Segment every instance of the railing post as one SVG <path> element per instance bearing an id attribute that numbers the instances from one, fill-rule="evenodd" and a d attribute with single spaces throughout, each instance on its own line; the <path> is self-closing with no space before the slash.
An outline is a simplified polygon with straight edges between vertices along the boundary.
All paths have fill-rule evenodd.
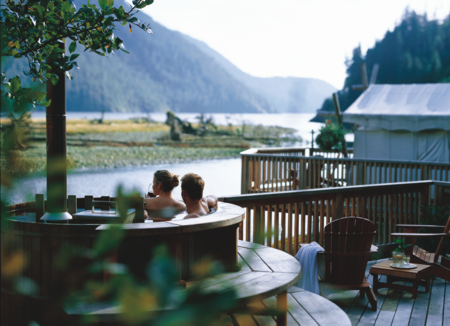
<path id="1" fill-rule="evenodd" d="M 45 212 L 45 202 L 44 195 L 42 194 L 36 194 L 35 197 L 35 211 L 36 215 L 35 222 L 37 223 L 41 222 L 40 219 L 44 214 Z"/>
<path id="2" fill-rule="evenodd" d="M 421 171 L 421 180 L 429 180 L 429 166 L 427 165 L 420 165 Z"/>
<path id="3" fill-rule="evenodd" d="M 426 214 L 425 213 L 429 204 L 429 199 L 430 187 L 433 185 L 432 184 L 424 186 L 420 192 L 420 205 L 421 211 L 418 218 L 419 218 L 419 221 L 417 222 L 421 223 L 421 218 L 422 214 Z"/>
<path id="4" fill-rule="evenodd" d="M 443 198 L 444 196 L 444 187 L 436 185 L 435 184 L 434 201 L 434 206 L 436 207 L 443 206 L 444 204 Z"/>
<path id="5" fill-rule="evenodd" d="M 75 195 L 69 195 L 68 198 L 68 213 L 72 215 L 76 214 L 77 212 L 77 199 Z"/>
<path id="6" fill-rule="evenodd" d="M 343 217 L 343 202 L 344 202 L 342 193 L 337 193 L 333 199 L 332 208 L 332 220 L 334 220 Z"/>
<path id="7" fill-rule="evenodd" d="M 306 189 L 306 159 L 300 159 L 299 162 L 299 172 L 298 176 L 299 180 L 299 189 Z"/>
<path id="8" fill-rule="evenodd" d="M 246 189 L 248 189 L 248 160 L 246 156 L 242 155 L 241 156 L 242 167 L 241 178 L 241 194 L 245 194 L 247 193 Z"/>
<path id="9" fill-rule="evenodd" d="M 364 164 L 365 163 L 357 161 L 359 162 L 356 162 L 356 185 L 361 185 L 365 184 L 364 175 Z"/>

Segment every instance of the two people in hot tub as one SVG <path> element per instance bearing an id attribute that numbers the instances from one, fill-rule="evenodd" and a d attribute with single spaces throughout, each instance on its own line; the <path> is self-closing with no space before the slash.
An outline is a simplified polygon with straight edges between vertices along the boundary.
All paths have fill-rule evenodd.
<path id="1" fill-rule="evenodd" d="M 182 177 L 181 182 L 182 197 L 184 204 L 172 197 L 172 190 L 179 185 L 179 181 L 178 176 L 166 170 L 159 170 L 155 172 L 153 180 L 153 194 L 158 197 L 146 198 L 146 204 L 145 208 L 147 217 L 147 211 L 159 211 L 168 208 L 180 211 L 186 209 L 187 213 L 186 218 L 192 218 L 201 216 L 207 214 L 213 210 L 216 210 L 218 201 L 216 197 L 211 195 L 203 198 L 204 180 L 198 175 L 193 173 L 189 173 Z"/>

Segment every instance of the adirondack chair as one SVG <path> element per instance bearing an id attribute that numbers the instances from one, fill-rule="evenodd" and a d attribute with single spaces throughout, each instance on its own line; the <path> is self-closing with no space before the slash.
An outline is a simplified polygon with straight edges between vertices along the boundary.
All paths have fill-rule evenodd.
<path id="1" fill-rule="evenodd" d="M 323 188 L 329 185 L 333 185 L 334 174 L 336 167 L 333 167 L 333 164 L 329 164 L 329 166 L 325 168 L 325 163 L 319 160 L 312 160 L 306 168 L 305 175 L 305 179 L 306 189 Z M 293 189 L 298 189 L 300 185 L 300 181 L 297 170 L 290 170 L 289 173 L 290 180 L 291 180 L 293 185 Z M 341 183 L 337 181 L 334 181 L 335 186 L 341 186 Z M 320 156 L 314 156 L 317 157 L 322 157 Z M 311 182 L 311 185 L 308 183 Z"/>
<path id="2" fill-rule="evenodd" d="M 445 226 L 429 225 L 420 225 L 398 224 L 396 225 L 400 228 L 405 228 L 405 233 L 393 233 L 390 235 L 394 236 L 405 237 L 405 242 L 412 245 L 405 250 L 405 254 L 410 254 L 412 263 L 427 264 L 432 265 L 433 271 L 433 275 L 441 278 L 447 281 L 450 281 L 450 259 L 440 256 L 446 238 L 450 236 L 450 215 Z M 416 239 L 418 237 L 439 237 L 441 238 L 435 253 L 431 253 L 415 245 Z M 432 229 L 438 231 L 443 229 L 443 233 L 416 233 L 419 228 Z"/>
<path id="3" fill-rule="evenodd" d="M 345 217 L 335 220 L 325 226 L 325 249 L 323 253 L 317 253 L 325 255 L 325 280 L 319 284 L 323 289 L 338 290 L 360 290 L 360 296 L 363 297 L 366 293 L 373 310 L 377 311 L 377 300 L 373 291 L 365 276 L 365 272 L 368 261 L 373 251 L 372 241 L 376 231 L 376 226 L 369 220 L 358 217 Z"/>

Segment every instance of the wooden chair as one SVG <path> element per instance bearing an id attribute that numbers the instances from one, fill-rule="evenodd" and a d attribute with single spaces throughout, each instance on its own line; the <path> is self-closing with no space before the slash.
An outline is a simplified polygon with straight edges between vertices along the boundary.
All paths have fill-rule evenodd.
<path id="1" fill-rule="evenodd" d="M 311 160 L 306 168 L 305 173 L 305 179 L 306 189 L 323 188 L 333 184 L 334 175 L 336 168 L 331 162 L 327 168 L 325 168 L 325 163 L 321 160 Z M 293 185 L 294 190 L 300 188 L 300 181 L 297 170 L 289 170 L 289 176 L 291 181 Z M 340 182 L 334 181 L 336 186 L 341 186 Z M 314 156 L 317 157 L 323 157 L 321 156 Z"/>
<path id="2" fill-rule="evenodd" d="M 365 276 L 365 272 L 368 261 L 373 251 L 372 241 L 376 231 L 376 227 L 370 220 L 358 217 L 345 217 L 335 220 L 325 226 L 325 249 L 323 253 L 319 253 L 325 255 L 325 280 L 319 284 L 325 289 L 336 290 L 360 290 L 360 296 L 363 297 L 366 293 L 373 310 L 377 311 L 377 300 L 373 291 Z"/>
<path id="3" fill-rule="evenodd" d="M 405 228 L 405 233 L 393 233 L 390 235 L 394 236 L 405 237 L 405 243 L 412 245 L 405 250 L 405 254 L 410 255 L 412 263 L 427 264 L 432 265 L 433 271 L 433 275 L 441 278 L 447 281 L 450 281 L 450 259 L 447 258 L 440 255 L 445 242 L 446 238 L 450 236 L 450 215 L 445 226 L 431 225 L 421 225 L 397 224 L 397 227 L 401 228 Z M 439 237 L 441 238 L 435 253 L 431 253 L 415 245 L 416 239 L 418 237 Z M 416 233 L 421 228 L 436 230 L 436 231 L 443 230 L 443 233 Z"/>

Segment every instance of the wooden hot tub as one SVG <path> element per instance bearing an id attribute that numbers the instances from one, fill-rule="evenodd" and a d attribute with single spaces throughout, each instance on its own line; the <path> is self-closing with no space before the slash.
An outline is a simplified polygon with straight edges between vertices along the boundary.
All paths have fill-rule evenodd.
<path id="1" fill-rule="evenodd" d="M 238 267 L 237 245 L 238 241 L 237 229 L 244 216 L 244 210 L 240 207 L 232 204 L 219 202 L 218 209 L 215 213 L 196 218 L 153 223 L 136 223 L 122 224 L 126 231 L 126 235 L 117 251 L 117 261 L 127 265 L 131 273 L 139 279 L 146 277 L 145 268 L 152 257 L 153 249 L 162 244 L 167 245 L 170 253 L 177 261 L 180 279 L 187 280 L 191 279 L 191 267 L 198 261 L 208 258 L 220 261 L 227 271 L 235 271 Z M 2 231 L 2 244 L 14 251 L 23 251 L 27 262 L 22 274 L 31 279 L 39 286 L 39 297 L 53 297 L 59 292 L 62 280 L 68 280 L 74 290 L 81 287 L 87 276 L 76 273 L 84 273 L 75 269 L 62 275 L 55 263 L 62 247 L 69 248 L 78 247 L 92 249 L 96 237 L 107 228 L 107 225 L 98 223 L 82 224 L 78 221 L 72 220 L 67 224 L 46 223 L 36 222 L 35 203 L 31 202 L 11 206 L 12 217 L 7 220 Z M 33 301 L 18 295 L 2 285 L 2 325 L 22 324 L 33 311 Z M 84 207 L 84 198 L 77 200 L 79 206 Z M 95 276 L 101 281 L 106 275 Z"/>

